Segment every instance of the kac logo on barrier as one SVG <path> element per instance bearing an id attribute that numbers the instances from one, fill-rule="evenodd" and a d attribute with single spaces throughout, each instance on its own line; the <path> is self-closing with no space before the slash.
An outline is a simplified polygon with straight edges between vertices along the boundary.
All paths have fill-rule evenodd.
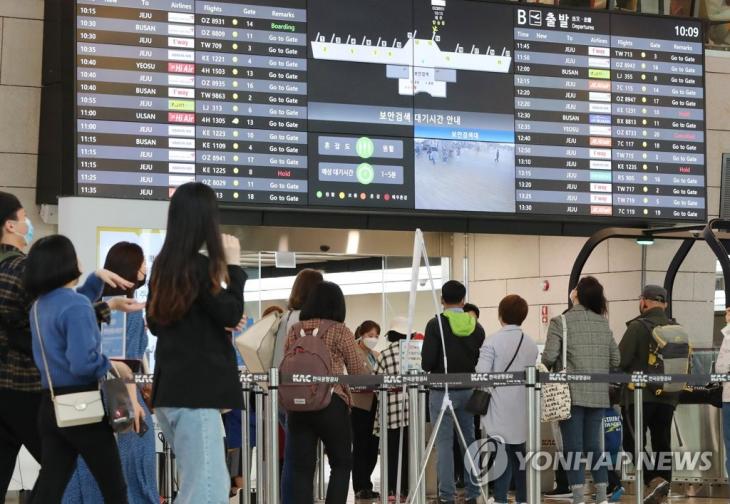
<path id="1" fill-rule="evenodd" d="M 292 377 L 292 382 L 295 383 L 311 383 L 313 382 L 312 377 L 312 375 L 308 374 L 293 374 Z"/>

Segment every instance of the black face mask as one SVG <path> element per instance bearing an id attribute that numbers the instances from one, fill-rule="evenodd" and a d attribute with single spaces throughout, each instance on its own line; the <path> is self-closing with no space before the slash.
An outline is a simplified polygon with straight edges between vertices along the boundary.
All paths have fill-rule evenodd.
<path id="1" fill-rule="evenodd" d="M 143 279 L 137 281 L 137 282 L 134 287 L 134 290 L 138 289 L 144 286 L 147 282 L 147 275 L 145 274 L 143 278 Z"/>

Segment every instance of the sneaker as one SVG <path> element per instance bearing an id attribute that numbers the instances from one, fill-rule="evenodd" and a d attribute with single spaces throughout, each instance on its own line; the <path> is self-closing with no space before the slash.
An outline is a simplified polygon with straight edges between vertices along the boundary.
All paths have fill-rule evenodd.
<path id="1" fill-rule="evenodd" d="M 355 495 L 355 498 L 359 500 L 372 500 L 380 498 L 380 494 L 371 490 L 360 490 L 362 491 L 358 491 Z"/>
<path id="2" fill-rule="evenodd" d="M 649 495 L 645 497 L 643 503 L 646 504 L 660 504 L 664 502 L 668 498 L 670 491 L 671 487 L 671 483 L 665 480 L 660 478 L 655 478 L 659 480 L 653 490 Z"/>
<path id="3" fill-rule="evenodd" d="M 560 499 L 572 499 L 572 491 L 569 489 L 562 489 L 556 488 L 552 490 L 543 494 L 545 498 Z"/>
<path id="4" fill-rule="evenodd" d="M 619 487 L 615 489 L 610 493 L 609 498 L 609 502 L 620 502 L 621 499 L 625 492 L 625 488 L 623 486 L 619 486 Z"/>

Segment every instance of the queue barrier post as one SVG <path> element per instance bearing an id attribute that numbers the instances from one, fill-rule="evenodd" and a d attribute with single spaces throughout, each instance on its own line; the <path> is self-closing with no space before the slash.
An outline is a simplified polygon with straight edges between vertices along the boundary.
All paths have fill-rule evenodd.
<path id="1" fill-rule="evenodd" d="M 633 394 L 634 398 L 634 441 L 635 445 L 634 450 L 635 482 L 635 495 L 637 504 L 642 504 L 644 497 L 644 475 L 643 460 L 644 456 L 643 451 L 644 442 L 643 413 L 643 383 L 634 383 L 634 390 Z"/>
<path id="2" fill-rule="evenodd" d="M 527 471 L 527 498 L 528 504 L 539 504 L 540 500 L 540 477 L 536 463 L 539 446 L 539 421 L 540 421 L 538 409 L 539 394 L 537 388 L 537 372 L 535 366 L 531 366 L 526 368 L 527 408 L 528 426 L 527 451 L 527 458 L 528 462 Z"/>
<path id="3" fill-rule="evenodd" d="M 419 498 L 420 492 L 417 487 L 418 481 L 418 475 L 420 466 L 419 447 L 421 437 L 419 431 L 420 423 L 420 419 L 414 417 L 419 410 L 418 389 L 418 385 L 411 383 L 408 386 L 408 397 L 409 417 L 410 419 L 408 427 L 408 455 L 408 483 L 409 493 L 415 496 L 412 504 L 422 504 Z M 414 376 L 418 374 L 417 372 L 412 370 L 409 375 Z"/>
<path id="4" fill-rule="evenodd" d="M 173 457 L 171 445 L 163 434 L 162 438 L 163 450 L 165 463 L 164 482 L 164 493 L 163 497 L 167 503 L 172 503 L 174 495 L 173 494 L 173 480 L 174 476 Z"/>
<path id="5" fill-rule="evenodd" d="M 242 426 L 241 467 L 241 472 L 244 479 L 244 483 L 240 499 L 240 504 L 251 504 L 250 473 L 250 423 L 249 419 L 250 415 L 250 397 L 251 389 L 248 384 L 244 384 L 242 390 L 243 395 Z"/>
<path id="6" fill-rule="evenodd" d="M 265 504 L 265 486 L 264 447 L 264 392 L 259 384 L 254 384 L 255 402 L 255 414 L 256 436 L 256 504 Z"/>
<path id="7" fill-rule="evenodd" d="M 278 400 L 279 370 L 275 367 L 270 369 L 269 374 L 268 399 L 268 404 L 266 410 L 267 446 L 266 460 L 267 468 L 266 472 L 268 485 L 267 494 L 267 504 L 279 504 L 279 444 L 278 421 Z"/>
<path id="8" fill-rule="evenodd" d="M 541 392 L 541 381 L 539 380 L 539 376 L 536 372 L 536 378 L 534 390 L 534 405 L 535 415 L 533 427 L 535 432 L 535 441 L 538 451 L 542 449 L 541 416 L 542 397 Z M 542 494 L 540 473 L 536 465 L 536 476 L 532 482 L 534 486 L 533 492 L 537 497 L 539 503 Z"/>
<path id="9" fill-rule="evenodd" d="M 424 460 L 425 448 L 427 442 L 426 433 L 426 419 L 427 415 L 426 411 L 427 407 L 427 388 L 424 386 L 420 386 L 418 392 L 419 415 L 418 417 L 420 428 L 420 433 L 418 447 L 418 460 L 425 466 L 428 461 Z M 426 504 L 426 483 L 424 479 L 418 489 L 420 501 L 421 504 Z"/>
<path id="10" fill-rule="evenodd" d="M 380 500 L 381 504 L 388 504 L 388 424 L 387 420 L 388 410 L 388 389 L 382 384 L 378 392 L 379 429 L 380 449 Z"/>
<path id="11" fill-rule="evenodd" d="M 326 469 L 325 462 L 325 451 L 323 442 L 318 440 L 317 455 L 316 496 L 319 501 L 325 500 L 326 496 L 325 473 Z"/>

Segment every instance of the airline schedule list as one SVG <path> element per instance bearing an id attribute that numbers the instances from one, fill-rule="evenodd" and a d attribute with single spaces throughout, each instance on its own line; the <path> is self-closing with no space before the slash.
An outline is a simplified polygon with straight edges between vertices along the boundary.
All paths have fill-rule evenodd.
<path id="1" fill-rule="evenodd" d="M 515 112 L 517 213 L 523 213 L 634 217 L 677 220 L 703 218 L 705 214 L 704 103 L 702 44 L 699 27 L 680 23 L 677 19 L 652 19 L 649 30 L 645 17 L 612 16 L 602 12 L 542 10 L 517 8 L 515 23 Z"/>
<path id="2" fill-rule="evenodd" d="M 248 7 L 225 2 L 154 0 L 118 0 L 112 5 L 100 0 L 77 1 L 77 181 L 79 194 L 107 197 L 166 199 L 180 184 L 198 179 L 216 190 L 219 200 L 232 202 L 294 204 L 306 204 L 307 183 L 306 80 L 306 13 L 303 1 L 268 2 L 273 5 Z"/>

